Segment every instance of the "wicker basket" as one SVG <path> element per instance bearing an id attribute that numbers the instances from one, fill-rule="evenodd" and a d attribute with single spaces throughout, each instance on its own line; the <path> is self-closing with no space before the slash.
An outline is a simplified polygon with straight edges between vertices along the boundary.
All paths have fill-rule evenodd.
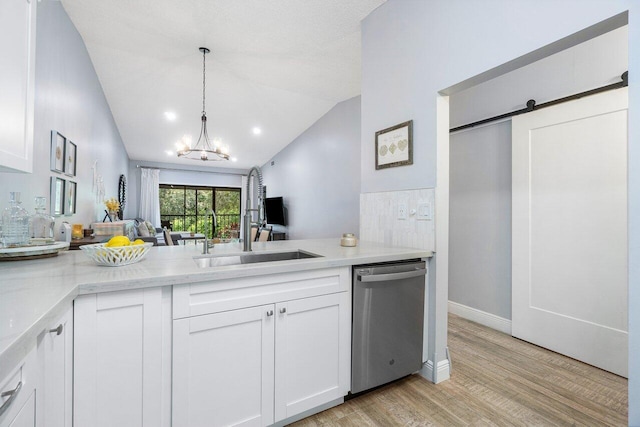
<path id="1" fill-rule="evenodd" d="M 104 243 L 79 246 L 82 251 L 99 265 L 110 266 L 122 266 L 134 263 L 142 260 L 148 251 L 154 244 L 149 242 L 143 244 L 126 246 L 112 247 L 106 247 Z"/>

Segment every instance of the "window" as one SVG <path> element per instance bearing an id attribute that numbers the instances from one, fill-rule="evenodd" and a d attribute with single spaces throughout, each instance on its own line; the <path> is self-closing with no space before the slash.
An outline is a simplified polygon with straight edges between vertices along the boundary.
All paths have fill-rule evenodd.
<path id="1" fill-rule="evenodd" d="M 209 238 L 215 237 L 228 238 L 237 237 L 240 223 L 240 206 L 241 196 L 240 189 L 233 188 L 208 187 L 161 184 L 159 189 L 160 205 L 160 213 L 162 226 L 177 231 L 182 231 L 202 233 L 206 231 Z M 217 226 L 215 232 L 212 226 L 213 222 L 210 214 L 211 208 L 215 211 L 217 219 Z"/>

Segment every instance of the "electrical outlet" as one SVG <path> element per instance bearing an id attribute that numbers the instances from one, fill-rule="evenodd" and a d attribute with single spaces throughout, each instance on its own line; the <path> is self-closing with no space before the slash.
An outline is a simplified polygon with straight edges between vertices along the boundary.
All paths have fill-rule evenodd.
<path id="1" fill-rule="evenodd" d="M 421 202 L 423 203 L 419 203 L 418 208 L 417 219 L 420 220 L 432 220 L 431 207 L 430 203 L 426 202 Z"/>
<path id="2" fill-rule="evenodd" d="M 406 220 L 407 218 L 407 204 L 405 203 L 399 203 L 398 206 L 398 219 L 402 220 Z"/>

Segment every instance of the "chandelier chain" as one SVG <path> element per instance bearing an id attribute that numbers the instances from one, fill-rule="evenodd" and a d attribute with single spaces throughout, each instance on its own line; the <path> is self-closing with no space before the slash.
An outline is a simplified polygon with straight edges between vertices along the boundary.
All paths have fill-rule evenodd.
<path id="1" fill-rule="evenodd" d="M 202 112 L 204 115 L 206 111 L 205 108 L 205 97 L 206 79 L 206 63 L 205 58 L 206 54 L 206 50 L 203 50 L 203 105 Z"/>

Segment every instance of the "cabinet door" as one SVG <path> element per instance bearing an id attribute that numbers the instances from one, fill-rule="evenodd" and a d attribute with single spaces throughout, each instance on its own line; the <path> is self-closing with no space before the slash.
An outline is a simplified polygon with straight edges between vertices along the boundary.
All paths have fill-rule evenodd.
<path id="1" fill-rule="evenodd" d="M 0 118 L 0 172 L 14 171 L 25 172 L 32 172 L 34 97 L 35 56 L 36 0 L 1 0 L 0 5 L 0 75 Z"/>
<path id="2" fill-rule="evenodd" d="M 183 319 L 174 320 L 173 413 L 173 426 L 200 426 L 212 427 L 219 426 L 265 426 L 273 423 L 274 327 L 274 305 L 267 305 Z"/>
<path id="3" fill-rule="evenodd" d="M 350 315 L 349 292 L 343 292 L 323 296 L 294 300 L 276 305 L 276 345 L 275 406 L 276 421 L 280 421 L 318 406 L 343 397 L 349 391 L 350 371 Z"/>
<path id="4" fill-rule="evenodd" d="M 171 294 L 170 287 L 106 293 L 81 296 L 74 301 L 74 426 L 169 426 L 171 404 Z"/>
<path id="5" fill-rule="evenodd" d="M 52 324 L 42 335 L 38 345 L 38 352 L 41 359 L 41 392 L 38 398 L 38 427 L 72 427 L 72 409 L 73 354 L 73 311 L 70 303 L 68 312 L 58 321 Z"/>

